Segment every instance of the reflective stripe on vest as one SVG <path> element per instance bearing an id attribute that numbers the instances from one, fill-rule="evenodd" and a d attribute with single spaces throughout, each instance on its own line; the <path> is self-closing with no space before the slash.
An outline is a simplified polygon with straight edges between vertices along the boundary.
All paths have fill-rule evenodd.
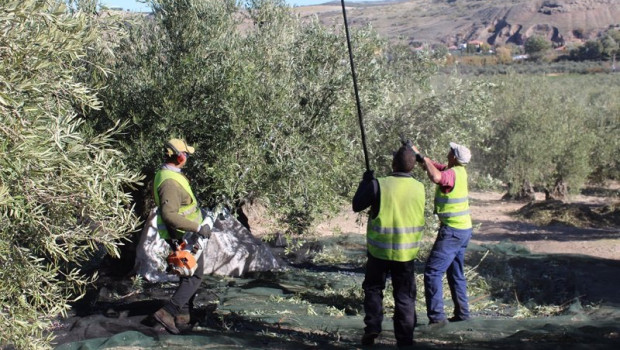
<path id="1" fill-rule="evenodd" d="M 410 177 L 400 177 L 391 176 L 378 179 L 380 191 L 380 205 L 379 212 L 376 218 L 370 219 L 367 228 L 367 247 L 370 254 L 376 258 L 393 261 L 409 261 L 415 259 L 419 250 L 424 226 L 424 209 L 425 193 L 422 183 Z"/>
<path id="2" fill-rule="evenodd" d="M 466 210 L 459 212 L 444 213 L 440 213 L 436 214 L 441 218 L 444 218 L 460 216 L 470 214 L 470 210 Z"/>
<path id="3" fill-rule="evenodd" d="M 423 230 L 423 227 L 403 227 L 397 228 L 391 227 L 387 228 L 385 227 L 376 226 L 372 227 L 373 231 L 384 234 L 402 234 L 418 232 Z"/>
<path id="4" fill-rule="evenodd" d="M 451 168 L 455 173 L 455 184 L 453 190 L 449 193 L 443 193 L 438 185 L 436 188 L 435 195 L 435 212 L 438 216 L 442 224 L 458 229 L 467 229 L 472 228 L 471 218 L 468 199 L 468 195 L 467 174 L 464 166 L 456 166 Z"/>
<path id="5" fill-rule="evenodd" d="M 171 179 L 175 181 L 190 195 L 191 203 L 180 207 L 178 213 L 187 219 L 200 224 L 202 221 L 202 216 L 200 209 L 197 205 L 197 201 L 193 193 L 186 177 L 181 173 L 166 169 L 161 169 L 155 174 L 154 185 L 154 197 L 156 205 L 160 208 L 160 200 L 158 192 L 159 186 L 166 180 Z M 171 238 L 171 235 L 166 226 L 161 215 L 158 210 L 157 215 L 157 226 L 160 237 L 167 239 Z M 184 232 L 182 231 L 174 232 L 174 238 L 179 238 L 183 236 Z"/>
<path id="6" fill-rule="evenodd" d="M 384 249 L 397 250 L 401 250 L 415 248 L 419 248 L 421 243 L 420 242 L 420 241 L 409 243 L 403 243 L 383 242 L 379 242 L 372 240 L 369 237 L 367 240 L 369 245 Z"/>
<path id="7" fill-rule="evenodd" d="M 454 198 L 438 197 L 440 198 L 435 198 L 435 203 L 442 203 L 449 204 L 460 203 L 468 201 L 468 197 L 458 198 Z"/>

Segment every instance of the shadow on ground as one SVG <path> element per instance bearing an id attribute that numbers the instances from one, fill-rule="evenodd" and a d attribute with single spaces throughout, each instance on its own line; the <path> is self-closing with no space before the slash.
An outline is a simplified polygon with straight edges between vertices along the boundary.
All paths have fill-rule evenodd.
<path id="1" fill-rule="evenodd" d="M 620 261 L 598 258 L 582 255 L 560 254 L 531 254 L 524 248 L 511 242 L 503 242 L 496 244 L 470 245 L 467 261 L 472 265 L 479 265 L 477 271 L 490 286 L 489 291 L 494 299 L 505 302 L 517 300 L 522 303 L 528 303 L 538 305 L 554 305 L 565 306 L 577 300 L 584 304 L 593 304 L 604 303 L 609 306 L 620 307 L 620 295 L 617 291 L 617 285 L 609 282 L 616 279 L 620 270 Z"/>
<path id="2" fill-rule="evenodd" d="M 617 229 L 595 228 L 578 228 L 559 223 L 548 226 L 541 226 L 515 221 L 504 222 L 498 223 L 486 220 L 480 220 L 475 223 L 481 224 L 494 233 L 487 233 L 483 235 L 476 236 L 476 240 L 492 242 L 511 240 L 515 242 L 545 240 L 552 240 L 561 242 L 576 241 L 589 241 L 605 239 L 620 239 L 620 233 Z"/>
<path id="3" fill-rule="evenodd" d="M 195 302 L 192 317 L 193 328 L 184 330 L 183 335 L 171 336 L 148 317 L 174 292 L 175 284 L 144 284 L 139 288 L 127 278 L 103 277 L 86 298 L 75 305 L 71 316 L 58 322 L 56 330 L 56 348 L 61 350 L 112 349 L 185 349 L 189 348 L 302 349 L 356 349 L 363 331 L 363 317 L 361 284 L 363 279 L 363 235 L 345 236 L 322 241 L 320 250 L 329 252 L 323 259 L 334 258 L 339 254 L 349 259 L 340 262 L 308 258 L 304 263 L 295 258 L 295 264 L 282 271 L 257 273 L 240 278 L 207 277 Z M 617 291 L 617 277 L 620 270 L 620 261 L 600 259 L 576 255 L 534 255 L 518 245 L 503 243 L 484 245 L 471 245 L 467 255 L 467 265 L 480 275 L 487 288 L 480 294 L 469 295 L 472 303 L 476 303 L 474 318 L 466 322 L 451 323 L 440 329 L 429 328 L 425 315 L 420 282 L 417 307 L 419 324 L 415 331 L 416 349 L 615 349 L 620 341 L 620 295 Z M 390 306 L 387 304 L 382 334 L 373 349 L 395 349 Z M 536 312 L 536 307 L 553 306 L 555 312 L 547 316 Z M 421 274 L 424 265 L 418 262 L 416 274 Z"/>

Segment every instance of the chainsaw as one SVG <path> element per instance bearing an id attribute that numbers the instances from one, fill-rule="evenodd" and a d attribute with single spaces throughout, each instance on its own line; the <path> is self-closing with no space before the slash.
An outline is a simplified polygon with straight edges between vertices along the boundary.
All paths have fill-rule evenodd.
<path id="1" fill-rule="evenodd" d="M 174 243 L 173 251 L 167 256 L 168 272 L 183 277 L 193 276 L 198 266 L 197 262 L 201 254 L 205 251 L 208 241 L 207 237 L 203 237 L 194 232 L 187 232 L 180 241 Z M 213 213 L 207 212 L 201 225 L 208 225 L 212 230 L 214 221 Z"/>

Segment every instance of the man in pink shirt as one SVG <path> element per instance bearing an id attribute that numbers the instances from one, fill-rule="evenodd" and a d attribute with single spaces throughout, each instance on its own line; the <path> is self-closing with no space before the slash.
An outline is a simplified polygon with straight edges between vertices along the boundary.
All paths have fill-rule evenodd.
<path id="1" fill-rule="evenodd" d="M 472 225 L 468 199 L 467 173 L 465 169 L 471 158 L 471 151 L 466 147 L 450 141 L 450 149 L 447 156 L 448 165 L 440 164 L 420 154 L 417 148 L 413 147 L 418 162 L 422 163 L 430 180 L 436 184 L 434 211 L 438 216 L 441 222 L 437 237 L 425 266 L 424 279 L 427 314 L 430 325 L 442 326 L 450 322 L 463 321 L 470 319 L 467 293 L 466 280 L 464 273 L 464 259 L 465 251 L 472 234 Z M 449 287 L 454 305 L 454 316 L 448 319 L 444 312 L 442 278 L 446 272 Z"/>

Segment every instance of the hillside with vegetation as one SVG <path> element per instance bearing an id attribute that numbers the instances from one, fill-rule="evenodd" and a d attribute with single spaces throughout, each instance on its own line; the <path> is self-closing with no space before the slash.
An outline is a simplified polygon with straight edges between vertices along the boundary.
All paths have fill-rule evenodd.
<path id="1" fill-rule="evenodd" d="M 616 0 L 508 0 L 504 1 L 482 0 L 411 0 L 358 3 L 353 0 L 344 2 L 348 5 L 348 18 L 352 26 L 361 26 L 370 25 L 379 33 L 392 40 L 409 44 L 420 43 L 431 45 L 440 43 L 449 47 L 473 41 L 478 41 L 492 45 L 516 44 L 522 46 L 527 38 L 536 35 L 544 37 L 558 46 L 595 39 L 611 28 L 620 28 L 620 8 Z M 322 23 L 330 25 L 342 21 L 341 2 L 337 1 L 318 6 L 305 6 L 294 9 L 303 17 L 318 16 Z"/>

